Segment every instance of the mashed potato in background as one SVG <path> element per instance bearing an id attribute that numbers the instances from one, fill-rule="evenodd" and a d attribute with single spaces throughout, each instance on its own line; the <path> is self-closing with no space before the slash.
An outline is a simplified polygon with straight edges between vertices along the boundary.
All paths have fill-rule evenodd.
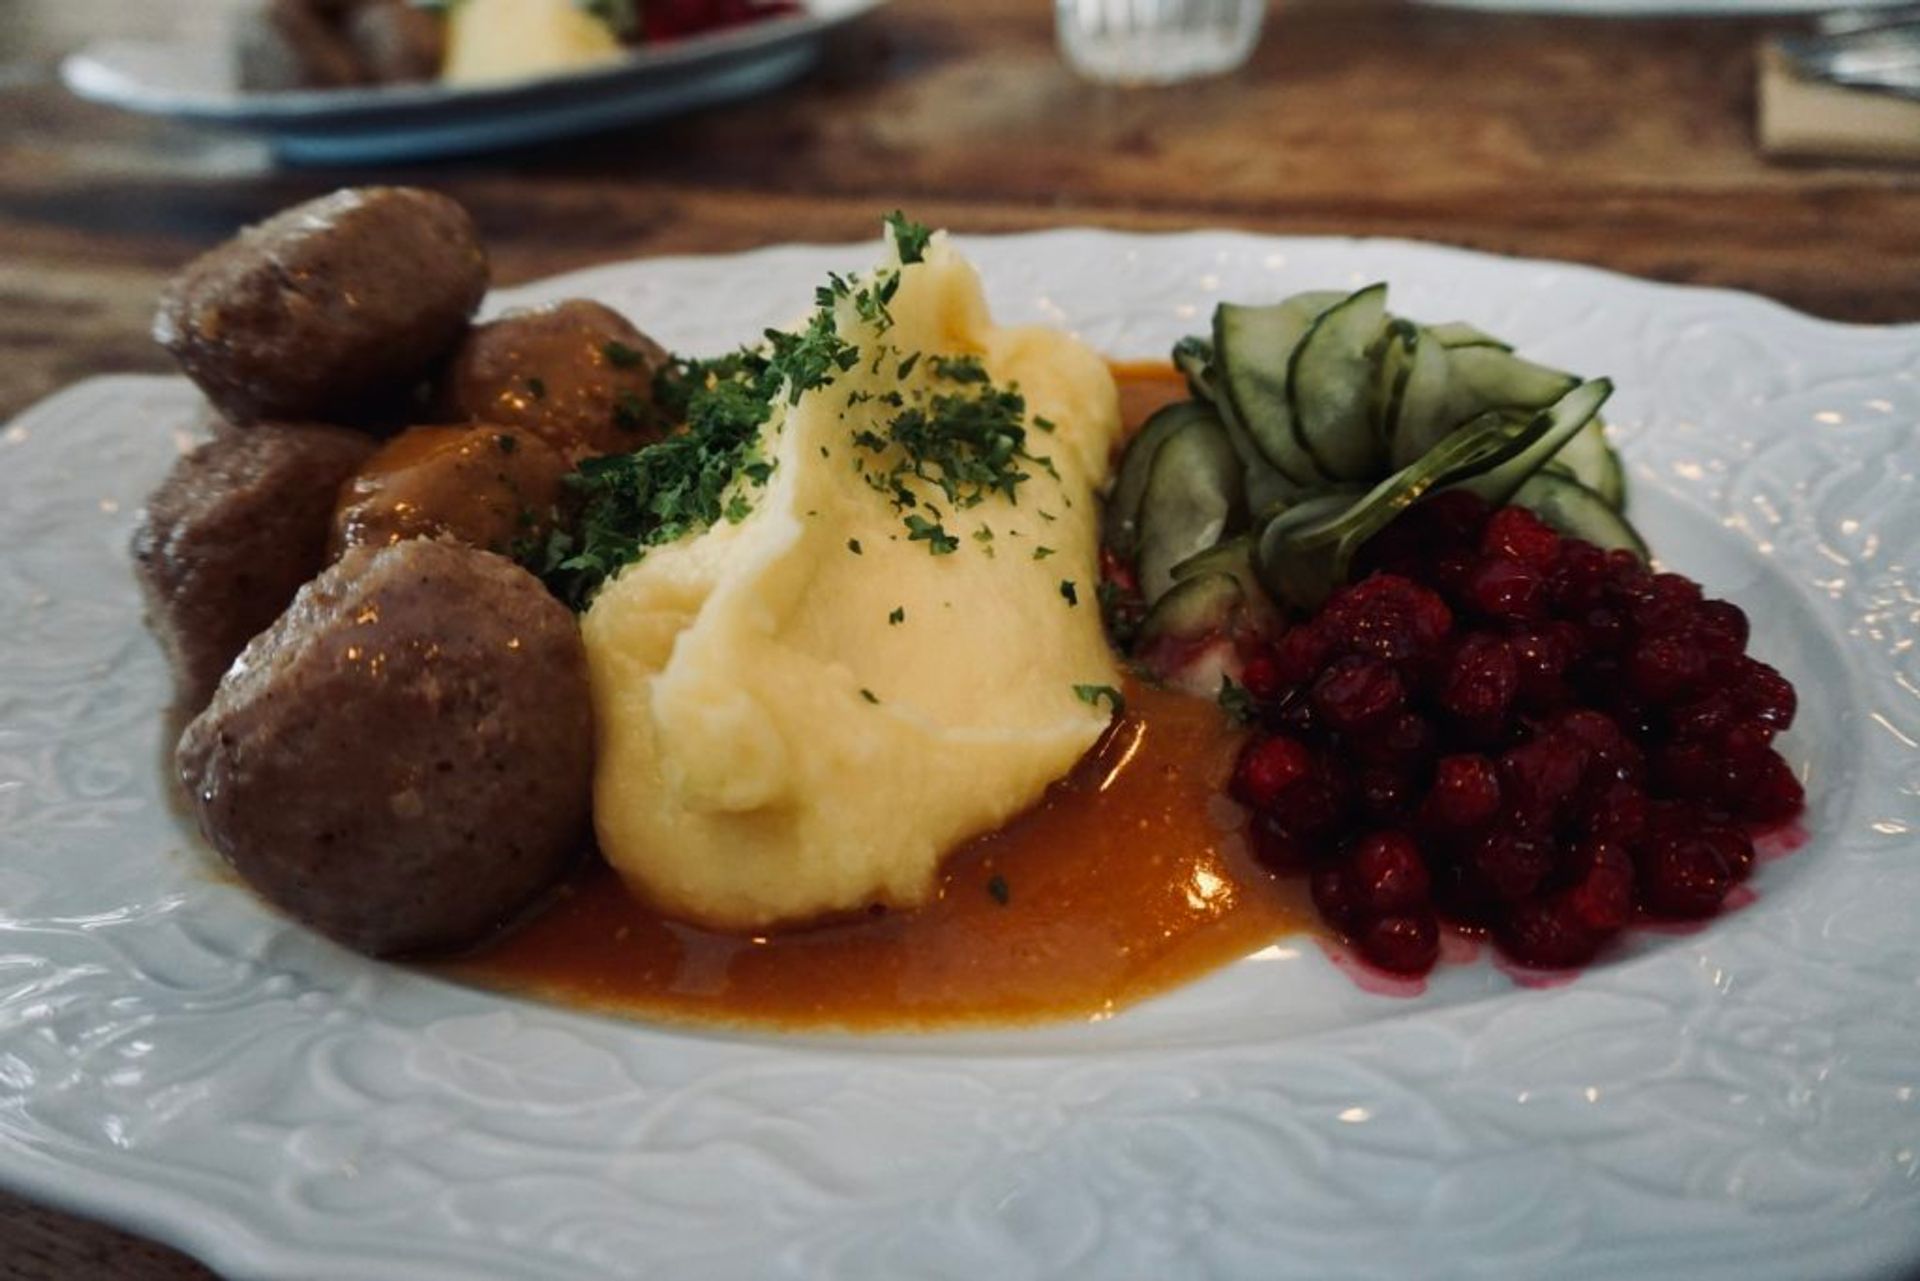
<path id="1" fill-rule="evenodd" d="M 833 381 L 775 409 L 761 437 L 774 470 L 746 518 L 652 550 L 607 585 L 583 619 L 598 727 L 595 821 L 603 853 L 630 885 L 665 910 L 716 927 L 755 928 L 883 902 L 904 907 L 927 899 L 943 855 L 1032 805 L 1100 737 L 1112 710 L 1075 694 L 1075 686 L 1120 684 L 1097 607 L 1097 487 L 1119 428 L 1118 391 L 1102 359 L 1062 332 L 994 327 L 974 270 L 938 235 L 921 262 L 904 266 L 884 336 L 842 303 L 837 326 L 863 357 Z M 1057 476 L 1029 463 L 1015 503 L 998 494 L 958 512 L 930 492 L 958 549 L 938 557 L 909 536 L 900 510 L 857 470 L 853 433 L 887 423 L 886 394 L 942 391 L 934 354 L 978 356 L 996 386 L 1017 386 L 1028 402 L 1030 453 L 1050 459 Z M 899 359 L 923 353 L 904 380 Z"/>

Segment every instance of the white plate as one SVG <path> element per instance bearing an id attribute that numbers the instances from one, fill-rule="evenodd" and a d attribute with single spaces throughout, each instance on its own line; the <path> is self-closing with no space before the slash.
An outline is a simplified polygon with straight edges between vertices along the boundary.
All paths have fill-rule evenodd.
<path id="1" fill-rule="evenodd" d="M 1873 9 L 1912 2 L 1909 0 L 1714 0 L 1414 0 L 1429 6 L 1493 11 L 1596 16 L 1643 17 L 1682 15 L 1728 18 L 1830 11 L 1836 8 Z"/>
<path id="2" fill-rule="evenodd" d="M 61 73 L 70 89 L 81 96 L 136 112 L 261 134 L 285 160 L 314 164 L 388 163 L 520 146 L 678 113 L 769 90 L 798 76 L 816 61 L 823 34 L 887 0 L 808 0 L 805 13 L 640 48 L 602 67 L 492 86 L 458 88 L 435 84 L 271 93 L 238 90 L 224 14 L 168 40 L 101 39 L 65 60 Z"/>
<path id="3" fill-rule="evenodd" d="M 1283 945 L 1108 1022 L 1000 1034 L 865 1040 L 678 1033 L 490 996 L 354 957 L 285 924 L 209 872 L 161 790 L 163 664 L 141 629 L 124 547 L 135 506 L 193 434 L 197 398 L 177 379 L 101 378 L 60 393 L 0 434 L 0 1041 L 0 1176 L 13 1187 L 176 1240 L 225 1271 L 261 1277 L 1223 1277 L 1834 1278 L 1897 1275 L 1920 1262 L 1920 806 L 1920 582 L 1920 327 L 1867 330 L 1814 321 L 1755 298 L 1402 242 L 1069 232 L 968 240 L 1005 318 L 1067 324 L 1115 356 L 1159 355 L 1218 300 L 1386 278 L 1406 314 L 1476 321 L 1550 362 L 1614 375 L 1638 518 L 1663 554 L 1754 614 L 1757 647 L 1798 681 L 1806 707 L 1789 749 L 1809 777 L 1811 844 L 1759 870 L 1756 903 L 1694 934 L 1648 935 L 1563 988 L 1525 991 L 1486 961 L 1443 969 L 1419 999 L 1368 996 L 1310 946 Z M 860 267 L 875 250 L 859 245 L 622 264 L 515 291 L 495 305 L 582 294 L 609 300 L 674 347 L 711 352 L 790 316 L 827 269 Z"/>

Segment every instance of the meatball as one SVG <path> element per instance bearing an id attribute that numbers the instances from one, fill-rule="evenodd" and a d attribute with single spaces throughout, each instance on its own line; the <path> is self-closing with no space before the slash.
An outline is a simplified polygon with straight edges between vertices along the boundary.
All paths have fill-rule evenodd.
<path id="1" fill-rule="evenodd" d="M 534 432 L 571 457 L 632 451 L 660 436 L 651 410 L 653 374 L 667 359 L 661 348 L 613 310 L 592 301 L 575 300 L 514 314 L 473 328 L 456 352 L 440 391 L 440 416 L 450 421 L 477 421 L 518 426 Z"/>
<path id="2" fill-rule="evenodd" d="M 327 426 L 260 424 L 241 432 L 228 430 L 181 458 L 149 500 L 131 540 L 137 575 L 146 600 L 148 623 L 172 663 L 178 707 L 191 712 L 203 706 L 236 654 L 284 610 L 299 588 L 326 565 L 331 521 L 340 487 L 371 455 L 376 444 L 363 434 Z"/>
<path id="3" fill-rule="evenodd" d="M 333 550 L 359 545 L 381 545 L 409 538 L 445 535 L 476 547 L 507 554 L 519 542 L 543 539 L 552 527 L 566 492 L 564 478 L 571 468 L 562 455 L 534 434 L 517 429 L 485 425 L 467 428 L 438 426 L 412 427 L 384 445 L 342 489 L 333 529 Z"/>
<path id="4" fill-rule="evenodd" d="M 574 619 L 531 575 L 506 559 L 448 541 L 416 539 L 377 548 L 354 548 L 305 588 L 273 627 L 251 643 L 204 712 L 187 727 L 176 750 L 177 771 L 204 834 L 250 885 L 289 914 L 350 947 L 378 956 L 445 950 L 475 941 L 517 915 L 585 849 L 590 815 L 592 728 L 585 651 Z"/>
<path id="5" fill-rule="evenodd" d="M 403 188 L 346 189 L 279 214 L 190 263 L 164 290 L 153 333 L 222 413 L 239 423 L 275 418 L 353 423 L 367 421 L 426 377 L 431 366 L 458 341 L 486 289 L 489 267 L 475 227 L 460 205 L 432 192 Z"/>

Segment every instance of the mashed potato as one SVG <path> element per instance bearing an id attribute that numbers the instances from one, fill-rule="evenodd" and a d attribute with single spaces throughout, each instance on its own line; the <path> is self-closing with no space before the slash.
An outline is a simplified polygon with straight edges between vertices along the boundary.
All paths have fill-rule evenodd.
<path id="1" fill-rule="evenodd" d="M 1090 688 L 1120 683 L 1097 608 L 1096 489 L 1119 426 L 1117 389 L 1103 361 L 1077 341 L 1053 330 L 996 328 L 973 269 L 938 236 L 920 261 L 900 268 L 889 329 L 841 298 L 834 323 L 861 358 L 790 405 L 783 396 L 761 433 L 763 457 L 774 465 L 744 518 L 651 550 L 601 591 L 584 619 L 598 732 L 595 816 L 602 852 L 632 887 L 667 911 L 718 927 L 755 928 L 880 903 L 911 906 L 929 897 L 943 855 L 1032 805 L 1099 737 L 1112 711 Z M 1019 390 L 1028 412 L 1026 477 L 1013 492 L 958 506 L 933 483 L 908 476 L 910 506 L 882 478 L 902 457 L 900 445 L 874 446 L 899 414 L 994 388 Z"/>
<path id="2" fill-rule="evenodd" d="M 448 19 L 447 46 L 441 74 L 443 80 L 456 84 L 486 84 L 560 73 L 618 58 L 624 50 L 610 25 L 568 0 L 464 0 L 451 8 Z"/>

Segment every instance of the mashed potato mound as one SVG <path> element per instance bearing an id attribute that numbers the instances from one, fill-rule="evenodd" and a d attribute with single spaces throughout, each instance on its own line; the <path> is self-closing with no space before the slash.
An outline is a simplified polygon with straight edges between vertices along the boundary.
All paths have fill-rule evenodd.
<path id="1" fill-rule="evenodd" d="M 885 330 L 843 298 L 834 322 L 861 359 L 790 406 L 783 397 L 762 431 L 763 454 L 774 466 L 745 518 L 652 550 L 603 588 L 584 619 L 598 734 L 595 819 L 602 852 L 634 890 L 669 912 L 716 928 L 759 928 L 882 903 L 907 907 L 927 900 L 945 854 L 1032 806 L 1102 734 L 1112 710 L 1088 688 L 1120 684 L 1097 605 L 1096 489 L 1119 427 L 1117 389 L 1102 359 L 1059 331 L 995 327 L 973 268 L 937 235 L 919 261 L 902 267 Z M 892 414 L 980 384 L 937 356 L 975 357 L 995 386 L 1025 396 L 1031 464 L 1012 501 L 999 492 L 957 511 L 932 484 L 918 483 L 922 505 L 908 510 L 869 481 L 888 461 L 854 439 L 865 430 L 883 434 Z M 912 539 L 904 515 L 929 503 L 955 546 L 936 556 L 931 539 Z"/>

